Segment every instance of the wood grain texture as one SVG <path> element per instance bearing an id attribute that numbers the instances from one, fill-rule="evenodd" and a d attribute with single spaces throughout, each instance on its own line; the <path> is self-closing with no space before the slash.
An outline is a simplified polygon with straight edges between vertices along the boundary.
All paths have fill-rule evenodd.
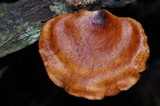
<path id="1" fill-rule="evenodd" d="M 49 0 L 41 0 L 37 1 L 33 0 L 20 0 L 13 3 L 0 3 L 0 24 L 1 22 L 0 29 L 0 57 L 2 57 L 14 52 L 20 50 L 29 45 L 33 43 L 38 40 L 39 34 L 40 36 L 40 31 L 43 24 L 41 21 L 45 20 L 51 17 L 52 17 L 53 13 L 50 11 L 49 6 L 52 2 Z"/>

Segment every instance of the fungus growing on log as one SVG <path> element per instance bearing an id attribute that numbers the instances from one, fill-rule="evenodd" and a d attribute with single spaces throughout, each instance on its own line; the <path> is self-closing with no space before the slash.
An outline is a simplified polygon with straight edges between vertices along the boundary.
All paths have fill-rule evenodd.
<path id="1" fill-rule="evenodd" d="M 139 73 L 145 70 L 145 66 L 149 55 L 149 50 L 147 42 L 147 38 L 142 27 L 138 22 L 133 19 L 120 17 L 115 16 L 106 10 L 92 11 L 82 10 L 71 14 L 67 14 L 58 16 L 48 21 L 43 27 L 39 41 L 39 51 L 50 79 L 58 86 L 63 88 L 70 94 L 75 96 L 82 97 L 93 100 L 102 99 L 107 96 L 112 96 L 118 94 L 120 91 L 127 90 L 131 87 L 138 81 L 140 77 Z"/>

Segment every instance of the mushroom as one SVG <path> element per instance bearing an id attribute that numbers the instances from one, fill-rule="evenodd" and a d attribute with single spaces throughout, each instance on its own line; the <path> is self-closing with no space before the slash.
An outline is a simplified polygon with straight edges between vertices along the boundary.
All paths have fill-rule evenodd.
<path id="1" fill-rule="evenodd" d="M 140 78 L 140 72 L 143 72 L 145 69 L 146 62 L 149 56 L 149 48 L 147 42 L 147 38 L 142 27 L 140 23 L 130 18 L 117 17 L 106 10 L 91 11 L 85 10 L 81 10 L 74 13 L 69 14 L 61 15 L 49 20 L 44 26 L 41 33 L 39 41 L 39 50 L 46 69 L 49 77 L 56 85 L 63 88 L 70 94 L 79 97 L 83 97 L 87 99 L 94 100 L 102 99 L 107 96 L 112 96 L 117 94 L 121 91 L 127 90 L 133 86 Z"/>

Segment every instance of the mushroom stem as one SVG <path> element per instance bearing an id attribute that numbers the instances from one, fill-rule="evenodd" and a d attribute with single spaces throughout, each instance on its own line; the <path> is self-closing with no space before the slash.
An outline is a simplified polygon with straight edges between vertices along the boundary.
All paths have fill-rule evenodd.
<path id="1" fill-rule="evenodd" d="M 96 25 L 104 25 L 106 22 L 107 18 L 105 12 L 103 11 L 97 10 L 99 11 L 94 11 L 91 16 L 92 18 L 92 23 Z"/>

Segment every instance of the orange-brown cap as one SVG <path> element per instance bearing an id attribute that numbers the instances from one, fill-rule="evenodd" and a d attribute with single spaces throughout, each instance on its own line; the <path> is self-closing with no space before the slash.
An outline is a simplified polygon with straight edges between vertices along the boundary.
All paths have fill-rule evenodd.
<path id="1" fill-rule="evenodd" d="M 145 70 L 145 65 L 149 55 L 149 48 L 147 44 L 147 38 L 142 27 L 138 22 L 133 19 L 129 18 L 124 18 L 115 16 L 106 10 L 92 11 L 82 10 L 76 12 L 72 14 L 61 15 L 54 18 L 48 21 L 43 27 L 39 41 L 39 51 L 50 79 L 58 86 L 64 88 L 69 94 L 94 100 L 103 98 L 106 96 L 112 96 L 118 94 L 120 91 L 127 90 L 131 87 L 138 81 L 140 77 L 139 73 Z"/>

